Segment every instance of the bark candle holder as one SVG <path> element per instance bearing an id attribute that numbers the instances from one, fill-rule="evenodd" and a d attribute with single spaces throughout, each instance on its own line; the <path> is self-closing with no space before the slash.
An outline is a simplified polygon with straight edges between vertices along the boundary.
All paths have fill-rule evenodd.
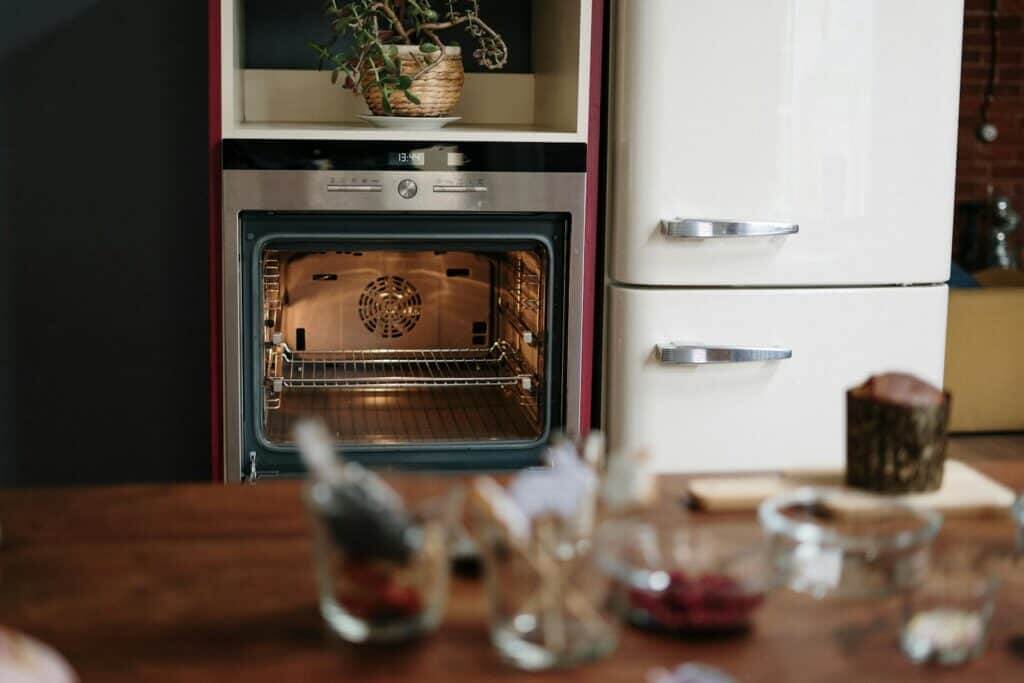
<path id="1" fill-rule="evenodd" d="M 950 409 L 950 395 L 913 376 L 899 373 L 889 373 L 872 377 L 866 383 L 847 391 L 847 445 L 846 482 L 849 486 L 881 493 L 901 493 L 935 491 L 942 485 L 947 441 L 947 427 Z"/>

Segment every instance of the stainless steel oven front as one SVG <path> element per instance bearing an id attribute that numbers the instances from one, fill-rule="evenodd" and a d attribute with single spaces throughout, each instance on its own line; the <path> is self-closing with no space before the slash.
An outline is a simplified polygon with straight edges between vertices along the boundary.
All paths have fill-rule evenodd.
<path id="1" fill-rule="evenodd" d="M 579 144 L 479 143 L 301 142 L 228 140 L 224 142 L 222 263 L 224 477 L 227 482 L 301 472 L 291 435 L 294 423 L 310 417 L 324 422 L 346 456 L 374 465 L 420 468 L 501 469 L 535 463 L 551 432 L 580 424 L 584 268 L 585 145 Z"/>

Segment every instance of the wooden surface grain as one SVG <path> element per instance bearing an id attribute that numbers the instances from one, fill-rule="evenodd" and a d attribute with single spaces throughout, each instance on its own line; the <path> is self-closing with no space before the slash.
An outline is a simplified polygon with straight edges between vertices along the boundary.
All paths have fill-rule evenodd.
<path id="1" fill-rule="evenodd" d="M 348 646 L 326 637 L 316 606 L 306 519 L 297 482 L 267 482 L 254 486 L 199 485 L 0 491 L 3 540 L 0 550 L 0 623 L 25 631 L 53 645 L 67 657 L 85 681 L 210 680 L 285 681 L 469 681 L 492 680 L 641 682 L 649 669 L 695 660 L 719 666 L 742 681 L 1024 681 L 1024 661 L 1006 647 L 1012 634 L 1024 634 L 1024 588 L 1007 584 L 1001 593 L 988 653 L 967 667 L 947 671 L 910 665 L 896 649 L 900 605 L 894 600 L 866 605 L 818 603 L 786 593 L 773 594 L 758 614 L 756 629 L 740 638 L 699 642 L 659 637 L 624 628 L 619 649 L 602 662 L 567 671 L 524 675 L 498 662 L 487 638 L 482 583 L 456 579 L 446 620 L 437 635 L 397 648 Z M 952 442 L 952 453 L 1018 490 L 1024 489 L 1024 437 L 960 437 Z M 947 543 L 970 540 L 1009 545 L 1014 528 L 1007 517 L 949 521 L 940 538 Z M 673 477 L 663 481 L 664 500 L 672 504 L 684 481 Z M 410 485 L 419 491 L 442 488 L 444 481 L 429 478 Z"/>

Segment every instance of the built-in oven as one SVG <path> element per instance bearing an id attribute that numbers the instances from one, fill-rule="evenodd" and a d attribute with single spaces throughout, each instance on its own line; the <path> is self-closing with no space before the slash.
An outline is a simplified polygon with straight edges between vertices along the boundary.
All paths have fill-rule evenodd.
<path id="1" fill-rule="evenodd" d="M 535 464 L 552 431 L 579 427 L 584 362 L 582 348 L 584 255 L 585 145 L 577 144 L 487 143 L 296 142 L 228 140 L 224 142 L 222 263 L 224 476 L 227 482 L 301 472 L 293 438 L 294 424 L 309 417 L 324 423 L 345 456 L 368 464 L 424 468 L 499 469 Z"/>

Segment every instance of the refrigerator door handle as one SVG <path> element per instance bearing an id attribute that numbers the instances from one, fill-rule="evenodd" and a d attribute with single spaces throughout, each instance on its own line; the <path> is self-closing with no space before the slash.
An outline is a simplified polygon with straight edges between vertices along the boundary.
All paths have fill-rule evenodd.
<path id="1" fill-rule="evenodd" d="M 748 237 L 763 237 L 796 234 L 800 230 L 797 223 L 753 221 L 736 221 L 686 218 L 676 218 L 661 221 L 661 231 L 666 237 L 681 239 L 729 238 Z"/>
<path id="2" fill-rule="evenodd" d="M 667 343 L 656 345 L 655 352 L 661 364 L 680 365 L 696 365 L 784 360 L 792 357 L 792 349 L 773 347 L 718 346 Z"/>

